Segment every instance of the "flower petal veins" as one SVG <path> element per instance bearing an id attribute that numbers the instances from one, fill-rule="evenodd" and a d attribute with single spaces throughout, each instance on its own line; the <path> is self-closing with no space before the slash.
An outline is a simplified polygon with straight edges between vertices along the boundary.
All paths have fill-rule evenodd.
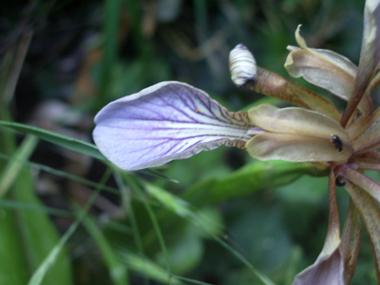
<path id="1" fill-rule="evenodd" d="M 121 169 L 130 170 L 136 170 L 161 165 L 175 159 L 181 159 L 190 157 L 203 150 L 210 150 L 222 145 L 244 147 L 245 142 L 251 138 L 246 131 L 254 126 L 249 121 L 247 113 L 238 112 L 236 113 L 230 112 L 202 91 L 184 83 L 170 81 L 172 82 L 162 82 L 147 88 L 135 94 L 121 98 L 107 105 L 99 112 L 95 118 L 96 127 L 93 133 L 94 140 L 99 149 L 107 158 Z"/>

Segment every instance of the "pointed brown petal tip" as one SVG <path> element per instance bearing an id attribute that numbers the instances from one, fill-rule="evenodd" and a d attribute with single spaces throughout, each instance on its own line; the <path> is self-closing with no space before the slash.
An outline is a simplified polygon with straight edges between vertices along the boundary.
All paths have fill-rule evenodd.
<path id="1" fill-rule="evenodd" d="M 307 48 L 305 41 L 299 33 L 299 26 L 296 32 L 296 38 L 297 42 L 301 48 L 291 47 L 287 47 L 290 52 L 285 63 L 285 67 L 291 76 L 298 78 L 302 76 L 307 81 L 315 85 L 323 88 L 343 99 L 347 101 L 352 93 L 354 83 L 357 70 L 357 67 L 347 58 L 330 50 Z"/>
<path id="2" fill-rule="evenodd" d="M 300 31 L 302 24 L 299 24 L 297 27 L 295 34 L 296 41 L 299 46 L 303 49 L 306 49 L 307 47 L 306 41 L 304 39 L 300 34 Z"/>

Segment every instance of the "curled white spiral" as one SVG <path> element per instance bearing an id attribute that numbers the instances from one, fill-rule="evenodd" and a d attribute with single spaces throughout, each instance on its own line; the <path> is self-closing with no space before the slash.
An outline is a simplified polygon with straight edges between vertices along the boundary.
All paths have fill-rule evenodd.
<path id="1" fill-rule="evenodd" d="M 251 52 L 243 44 L 239 44 L 230 52 L 229 59 L 229 65 L 232 82 L 239 87 L 247 86 L 251 86 L 256 83 L 257 75 L 257 67 L 256 62 Z"/>

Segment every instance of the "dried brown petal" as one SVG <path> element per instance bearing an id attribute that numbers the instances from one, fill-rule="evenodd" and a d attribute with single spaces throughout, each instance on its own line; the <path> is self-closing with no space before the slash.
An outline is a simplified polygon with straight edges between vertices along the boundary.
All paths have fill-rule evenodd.
<path id="1" fill-rule="evenodd" d="M 379 68 L 380 56 L 380 0 L 367 0 L 366 2 L 364 14 L 364 27 L 362 44 L 358 69 L 354 87 L 352 95 L 344 113 L 341 122 L 343 126 L 346 126 L 358 105 L 364 96 L 368 96 L 368 86 L 371 85 L 370 81 Z"/>
<path id="2" fill-rule="evenodd" d="M 315 85 L 323 88 L 343 99 L 348 101 L 353 92 L 357 68 L 349 59 L 339 54 L 329 50 L 308 48 L 306 45 L 305 41 L 300 34 L 300 26 L 297 27 L 296 34 L 296 40 L 300 47 L 288 46 L 289 54 L 285 63 L 285 67 L 291 76 L 298 78 L 302 76 L 307 81 Z M 359 108 L 365 116 L 369 115 L 372 110 L 372 102 L 370 97 L 366 95 L 365 100 L 359 103 Z"/>
<path id="3" fill-rule="evenodd" d="M 343 99 L 348 100 L 352 92 L 357 69 L 357 68 L 348 58 L 329 50 L 308 48 L 304 40 L 300 35 L 300 25 L 296 31 L 296 39 L 301 48 L 289 46 L 288 49 L 290 52 L 285 63 L 285 67 L 291 76 L 298 78 L 302 76 L 307 81 L 315 85 L 323 88 Z"/>
<path id="4" fill-rule="evenodd" d="M 347 142 L 348 138 L 346 131 L 342 128 L 338 122 L 321 113 L 296 107 L 284 108 L 281 109 L 268 104 L 263 104 L 249 110 L 248 115 L 253 124 L 267 131 L 271 132 L 303 135 L 331 139 L 332 135 L 337 135 L 342 141 Z"/>
<path id="5" fill-rule="evenodd" d="M 246 145 L 246 149 L 251 156 L 260 160 L 282 160 L 296 162 L 323 161 L 346 161 L 352 154 L 352 147 L 348 144 L 344 143 L 341 153 L 336 147 L 332 140 L 325 138 L 292 134 L 270 133 L 265 133 L 254 136 Z"/>
<path id="6" fill-rule="evenodd" d="M 257 92 L 279 99 L 300 107 L 320 112 L 336 120 L 340 120 L 341 114 L 330 100 L 323 96 L 317 93 L 288 80 L 277 74 L 260 67 L 257 67 L 257 74 L 256 83 L 248 88 Z"/>

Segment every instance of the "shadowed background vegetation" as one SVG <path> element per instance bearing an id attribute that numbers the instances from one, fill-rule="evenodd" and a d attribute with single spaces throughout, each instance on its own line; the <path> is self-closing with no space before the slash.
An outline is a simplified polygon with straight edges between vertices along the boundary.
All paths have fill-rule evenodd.
<path id="1" fill-rule="evenodd" d="M 297 25 L 303 24 L 301 32 L 309 46 L 334 50 L 357 63 L 361 44 L 364 1 L 242 0 L 192 0 L 17 1 L 1 2 L 0 27 L 0 263 L 0 284 L 272 284 L 260 275 L 267 275 L 275 284 L 290 284 L 295 274 L 314 262 L 322 248 L 327 229 L 328 213 L 327 178 L 305 163 L 257 162 L 242 150 L 223 147 L 210 152 L 203 152 L 187 160 L 175 161 L 156 169 L 130 173 L 118 170 L 104 160 L 92 143 L 93 116 L 107 103 L 161 81 L 170 80 L 182 81 L 204 90 L 233 112 L 264 102 L 285 106 L 282 102 L 233 86 L 228 69 L 228 53 L 240 42 L 252 51 L 259 65 L 289 78 L 283 66 L 287 54 L 286 45 L 296 45 L 294 35 Z M 353 284 L 377 284 L 369 239 L 363 230 L 361 251 Z M 348 203 L 348 194 L 340 187 L 338 197 L 343 220 Z M 343 108 L 345 104 L 338 99 L 331 99 Z M 300 80 L 294 81 L 310 88 L 315 88 Z M 315 89 L 328 96 L 323 90 Z"/>

